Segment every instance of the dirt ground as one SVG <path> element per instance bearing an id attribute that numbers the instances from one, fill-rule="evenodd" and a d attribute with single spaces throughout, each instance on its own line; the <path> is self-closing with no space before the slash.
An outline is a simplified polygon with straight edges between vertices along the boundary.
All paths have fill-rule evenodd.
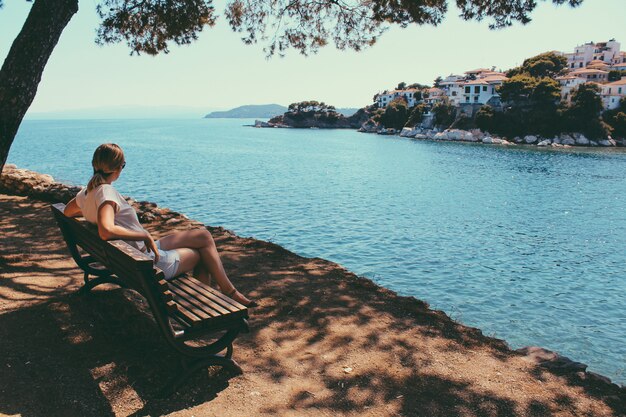
<path id="1" fill-rule="evenodd" d="M 83 276 L 71 259 L 46 203 L 15 196 L 0 195 L 0 415 L 43 416 L 175 415 L 180 416 L 396 416 L 626 416 L 626 391 L 580 372 L 561 373 L 538 366 L 526 356 L 513 352 L 501 341 L 483 336 L 479 330 L 460 325 L 416 299 L 401 297 L 324 260 L 300 257 L 275 245 L 236 236 L 220 228 L 211 228 L 229 275 L 240 289 L 259 301 L 260 306 L 250 311 L 251 333 L 240 336 L 235 342 L 234 357 L 245 371 L 241 376 L 214 367 L 199 373 L 177 393 L 166 399 L 158 397 L 160 387 L 176 370 L 176 359 L 141 306 L 142 299 L 130 291 L 109 286 L 96 289 L 91 295 L 77 294 Z M 146 227 L 157 235 L 198 225 L 183 221 L 164 226 L 151 224 Z"/>

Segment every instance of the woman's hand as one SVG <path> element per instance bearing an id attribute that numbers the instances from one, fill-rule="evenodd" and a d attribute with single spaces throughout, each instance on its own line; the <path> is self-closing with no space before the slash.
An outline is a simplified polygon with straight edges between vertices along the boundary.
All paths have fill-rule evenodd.
<path id="1" fill-rule="evenodd" d="M 146 231 L 145 234 L 144 242 L 146 246 L 147 251 L 149 252 L 153 252 L 154 254 L 154 263 L 156 264 L 158 261 L 160 256 L 155 242 L 149 232 Z"/>

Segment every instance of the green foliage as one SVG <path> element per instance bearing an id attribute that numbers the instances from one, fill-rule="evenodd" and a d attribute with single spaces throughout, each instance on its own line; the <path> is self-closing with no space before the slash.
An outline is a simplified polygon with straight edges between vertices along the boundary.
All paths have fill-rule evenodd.
<path id="1" fill-rule="evenodd" d="M 432 111 L 434 114 L 435 125 L 442 126 L 446 128 L 450 126 L 454 122 L 456 114 L 456 109 L 449 102 L 445 101 L 437 104 L 433 106 Z"/>
<path id="2" fill-rule="evenodd" d="M 521 67 L 517 67 L 512 69 L 507 72 L 507 77 L 512 77 L 518 75 L 526 74 L 532 77 L 540 78 L 544 77 L 548 77 L 552 78 L 563 73 L 567 67 L 567 59 L 563 56 L 552 52 L 548 52 L 537 55 L 531 58 L 525 59 Z"/>
<path id="3" fill-rule="evenodd" d="M 496 114 L 494 110 L 491 106 L 483 105 L 477 112 L 475 116 L 475 123 L 478 128 L 484 131 L 489 132 L 493 132 L 495 126 Z"/>
<path id="4" fill-rule="evenodd" d="M 409 116 L 408 106 L 406 102 L 403 98 L 397 98 L 392 101 L 385 109 L 379 121 L 387 128 L 393 128 L 398 130 L 405 126 Z"/>
<path id="5" fill-rule="evenodd" d="M 480 21 L 488 17 L 494 20 L 488 25 L 491 29 L 507 27 L 512 25 L 514 21 L 526 24 L 531 21 L 529 14 L 537 5 L 537 1 L 525 0 L 492 0 L 488 1 L 482 0 L 457 0 L 456 3 L 461 12 L 461 17 L 467 20 L 472 19 Z M 581 4 L 583 0 L 552 0 L 553 3 L 558 5 L 565 4 L 575 7 Z"/>
<path id="6" fill-rule="evenodd" d="M 334 1 L 306 0 L 228 0 L 223 14 L 232 30 L 242 35 L 242 40 L 247 44 L 264 43 L 267 56 L 283 55 L 290 47 L 305 55 L 315 53 L 332 41 L 338 49 L 352 49 L 358 51 L 373 45 L 391 23 L 406 27 L 411 24 L 435 26 L 442 22 L 451 0 L 356 0 Z M 100 0 L 97 11 L 102 20 L 97 37 L 99 44 L 126 42 L 133 52 L 155 54 L 168 51 L 169 41 L 179 45 L 191 43 L 206 26 L 213 26 L 217 17 L 212 0 Z M 514 22 L 528 23 L 536 4 L 534 0 L 455 0 L 464 20 L 478 20 L 492 19 L 491 28 L 509 27 Z M 551 0 L 555 4 L 579 5 L 583 0 Z"/>
<path id="7" fill-rule="evenodd" d="M 588 137 L 593 139 L 606 137 L 610 132 L 610 126 L 600 120 L 599 116 L 603 108 L 600 96 L 600 88 L 594 84 L 581 84 L 572 94 L 571 101 L 571 105 L 563 111 L 565 125 L 572 131 L 584 133 Z"/>
<path id="8" fill-rule="evenodd" d="M 425 111 L 426 106 L 422 103 L 414 106 L 411 110 L 407 121 L 405 125 L 407 127 L 414 127 L 421 123 L 423 115 Z"/>
<path id="9" fill-rule="evenodd" d="M 626 112 L 620 111 L 613 117 L 609 124 L 613 130 L 613 135 L 618 138 L 626 139 Z"/>
<path id="10" fill-rule="evenodd" d="M 605 111 L 603 115 L 603 119 L 611 128 L 613 133 L 612 133 L 615 138 L 619 138 L 626 139 L 626 98 L 622 98 L 619 105 L 616 109 L 610 110 Z"/>
<path id="11" fill-rule="evenodd" d="M 396 90 L 404 90 L 408 87 L 407 86 L 406 82 L 400 82 L 396 88 Z"/>
<path id="12" fill-rule="evenodd" d="M 419 83 L 414 83 L 407 86 L 407 89 L 416 89 L 420 90 L 429 89 L 430 87 L 431 86 L 421 84 Z"/>
<path id="13" fill-rule="evenodd" d="M 437 88 L 441 87 L 440 86 L 440 84 L 443 80 L 441 76 L 438 76 L 434 81 L 433 86 Z"/>
<path id="14" fill-rule="evenodd" d="M 610 70 L 608 76 L 608 81 L 611 82 L 618 81 L 624 76 L 626 76 L 626 70 Z"/>
<path id="15" fill-rule="evenodd" d="M 308 112 L 325 113 L 331 113 L 336 112 L 335 106 L 325 104 L 324 102 L 313 101 L 304 101 L 290 104 L 288 107 L 288 112 L 293 113 L 304 113 Z"/>
<path id="16" fill-rule="evenodd" d="M 501 113 L 482 108 L 476 115 L 476 124 L 482 129 L 509 137 L 531 134 L 540 134 L 546 136 L 551 136 L 559 132 L 561 118 L 558 112 L 558 103 L 560 99 L 560 87 L 557 81 L 550 78 L 537 78 L 524 73 L 513 76 L 502 84 L 499 90 L 500 96 L 505 108 Z"/>

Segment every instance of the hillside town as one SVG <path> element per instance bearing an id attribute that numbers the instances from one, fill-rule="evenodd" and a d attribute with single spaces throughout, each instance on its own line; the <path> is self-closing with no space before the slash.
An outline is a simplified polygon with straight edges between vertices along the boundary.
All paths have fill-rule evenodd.
<path id="1" fill-rule="evenodd" d="M 445 101 L 456 107 L 466 110 L 465 113 L 472 114 L 484 104 L 498 109 L 501 105 L 498 89 L 508 78 L 506 74 L 493 68 L 481 68 L 467 71 L 462 75 L 451 74 L 444 78 L 439 76 L 433 87 L 425 89 L 411 88 L 388 90 L 375 94 L 374 99 L 379 108 L 384 108 L 393 101 L 399 98 L 404 98 L 410 108 L 419 103 L 423 103 L 430 107 Z M 577 46 L 573 53 L 553 52 L 558 55 L 563 56 L 567 59 L 567 73 L 554 77 L 561 87 L 561 100 L 567 103 L 570 99 L 572 91 L 582 84 L 592 83 L 599 85 L 602 103 L 605 110 L 611 110 L 618 107 L 621 99 L 626 97 L 626 72 L 621 73 L 621 78 L 612 81 L 609 76 L 611 71 L 626 71 L 626 51 L 621 51 L 619 42 L 613 39 L 606 42 L 590 42 Z"/>

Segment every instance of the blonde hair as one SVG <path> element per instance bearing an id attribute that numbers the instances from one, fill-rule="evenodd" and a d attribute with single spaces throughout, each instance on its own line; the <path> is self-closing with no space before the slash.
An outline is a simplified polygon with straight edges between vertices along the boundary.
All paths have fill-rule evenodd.
<path id="1" fill-rule="evenodd" d="M 106 182 L 107 177 L 112 174 L 124 164 L 124 154 L 121 148 L 117 144 L 107 143 L 99 146 L 95 151 L 92 160 L 93 174 L 87 185 L 87 191 L 90 191 Z"/>

